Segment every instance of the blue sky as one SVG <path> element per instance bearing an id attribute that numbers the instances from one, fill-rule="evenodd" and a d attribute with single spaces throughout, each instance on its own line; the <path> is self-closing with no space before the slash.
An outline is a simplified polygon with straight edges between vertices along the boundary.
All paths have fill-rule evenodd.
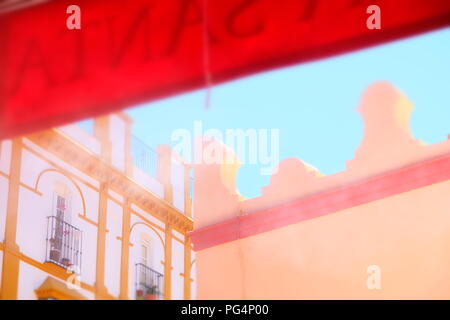
<path id="1" fill-rule="evenodd" d="M 441 30 L 332 58 L 258 74 L 214 87 L 210 109 L 204 110 L 205 90 L 200 90 L 131 108 L 126 111 L 134 120 L 134 134 L 154 148 L 160 144 L 176 144 L 171 138 L 172 131 L 179 128 L 193 130 L 194 120 L 201 120 L 205 129 L 214 128 L 224 130 L 229 128 L 280 129 L 280 159 L 291 157 L 299 158 L 318 168 L 323 174 L 331 174 L 345 169 L 345 162 L 353 157 L 354 152 L 362 137 L 362 121 L 355 109 L 363 91 L 371 83 L 381 80 L 387 80 L 407 95 L 415 106 L 411 126 L 415 137 L 431 144 L 446 139 L 450 132 L 450 27 Z M 241 194 L 247 197 L 259 196 L 261 187 L 269 182 L 269 176 L 260 176 L 260 166 L 247 164 L 241 167 L 238 174 L 238 187 Z"/>

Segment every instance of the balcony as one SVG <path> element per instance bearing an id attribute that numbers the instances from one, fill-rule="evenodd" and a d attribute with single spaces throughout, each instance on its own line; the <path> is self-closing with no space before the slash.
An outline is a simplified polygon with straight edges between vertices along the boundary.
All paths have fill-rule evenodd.
<path id="1" fill-rule="evenodd" d="M 80 273 L 81 261 L 82 251 L 81 253 L 82 243 L 82 231 L 81 231 L 68 223 L 54 216 L 48 216 L 47 221 L 46 256 L 46 262 L 51 262 L 72 272 L 76 273 Z"/>
<path id="2" fill-rule="evenodd" d="M 137 263 L 136 266 L 136 300 L 162 300 L 163 296 L 162 288 L 163 278 L 163 274 L 160 273 L 148 267 L 141 263 Z"/>
<path id="3" fill-rule="evenodd" d="M 145 173 L 156 179 L 157 175 L 158 153 L 153 149 L 151 148 L 141 140 L 135 136 L 132 136 L 132 155 L 133 161 L 135 166 Z"/>

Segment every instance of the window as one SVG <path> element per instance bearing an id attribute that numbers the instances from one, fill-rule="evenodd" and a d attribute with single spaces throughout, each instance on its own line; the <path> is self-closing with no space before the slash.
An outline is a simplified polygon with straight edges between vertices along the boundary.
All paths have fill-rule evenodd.
<path id="1" fill-rule="evenodd" d="M 136 263 L 136 299 L 141 300 L 147 300 L 162 299 L 162 285 L 163 275 L 156 271 L 151 268 L 152 263 L 151 254 L 151 242 L 148 238 L 142 239 L 141 250 L 141 254 L 140 263 Z"/>
<path id="2" fill-rule="evenodd" d="M 141 246 L 141 264 L 146 267 L 149 267 L 149 262 L 150 264 L 149 257 L 149 242 L 144 240 Z M 147 275 L 146 273 L 146 269 L 141 269 L 141 271 L 139 275 L 141 284 L 142 283 L 145 283 Z"/>
<path id="3" fill-rule="evenodd" d="M 67 264 L 66 257 L 62 258 L 61 255 L 63 249 L 63 245 L 65 233 L 64 226 L 66 206 L 66 199 L 60 195 L 56 195 L 55 206 L 55 219 L 52 220 L 53 228 L 52 236 L 51 241 L 50 260 L 63 264 Z"/>
<path id="4" fill-rule="evenodd" d="M 70 224 L 70 211 L 68 207 L 68 203 L 67 196 L 65 196 L 60 193 L 55 193 L 52 215 L 47 217 L 47 254 L 46 261 L 54 263 L 73 272 L 79 273 L 81 261 L 81 231 Z"/>
<path id="5" fill-rule="evenodd" d="M 63 221 L 67 221 L 65 219 L 69 217 L 66 217 L 65 212 L 67 208 L 66 207 L 66 199 L 63 197 L 59 195 L 56 195 L 56 216 L 59 220 Z"/>
<path id="6" fill-rule="evenodd" d="M 148 242 L 144 242 L 142 245 L 141 260 L 142 264 L 146 265 L 144 266 L 149 266 L 149 246 Z"/>

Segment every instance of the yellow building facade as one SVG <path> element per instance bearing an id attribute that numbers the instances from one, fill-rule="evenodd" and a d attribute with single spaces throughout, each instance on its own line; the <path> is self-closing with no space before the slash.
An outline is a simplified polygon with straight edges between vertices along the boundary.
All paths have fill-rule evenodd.
<path id="1" fill-rule="evenodd" d="M 127 115 L 120 113 L 95 119 L 87 131 L 76 125 L 70 125 L 4 141 L 0 145 L 0 295 L 2 300 L 17 299 L 195 299 L 195 259 L 188 233 L 193 227 L 191 206 L 189 165 L 171 152 L 170 148 L 162 146 L 155 152 L 131 134 L 132 121 Z"/>

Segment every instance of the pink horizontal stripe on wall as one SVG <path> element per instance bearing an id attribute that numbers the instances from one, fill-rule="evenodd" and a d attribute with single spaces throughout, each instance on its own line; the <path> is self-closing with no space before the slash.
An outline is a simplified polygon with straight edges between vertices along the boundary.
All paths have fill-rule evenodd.
<path id="1" fill-rule="evenodd" d="M 280 205 L 243 216 L 236 217 L 220 223 L 198 229 L 190 233 L 193 244 L 196 251 L 205 249 L 242 238 L 249 237 L 303 221 L 367 203 L 450 179 L 450 154 L 442 156 L 411 165 L 353 183 L 305 197 Z"/>

